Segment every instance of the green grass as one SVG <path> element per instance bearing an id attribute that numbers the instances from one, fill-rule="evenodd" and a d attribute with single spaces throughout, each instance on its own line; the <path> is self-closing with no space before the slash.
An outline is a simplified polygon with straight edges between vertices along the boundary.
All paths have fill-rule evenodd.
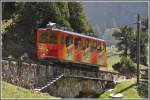
<path id="1" fill-rule="evenodd" d="M 111 98 L 110 95 L 112 93 L 122 93 L 124 97 L 122 98 L 127 98 L 125 99 L 130 98 L 130 99 L 133 98 L 137 98 L 137 99 L 141 98 L 139 95 L 135 85 L 133 86 L 131 86 L 135 83 L 134 82 L 133 80 L 126 80 L 128 81 L 124 81 L 117 85 L 116 86 L 113 91 L 109 92 L 111 91 L 107 91 L 100 95 L 99 98 Z"/>
<path id="2" fill-rule="evenodd" d="M 39 98 L 43 99 L 41 98 L 48 99 L 58 99 L 58 98 L 51 96 L 47 94 L 41 93 L 36 93 L 33 91 L 29 90 L 19 87 L 16 86 L 5 82 L 3 80 L 2 85 L 2 98 L 11 98 L 15 99 L 28 98 Z"/>

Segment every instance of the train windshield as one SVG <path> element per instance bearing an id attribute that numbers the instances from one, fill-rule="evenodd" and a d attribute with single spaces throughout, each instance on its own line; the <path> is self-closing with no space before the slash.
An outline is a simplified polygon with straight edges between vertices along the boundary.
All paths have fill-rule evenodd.
<path id="1" fill-rule="evenodd" d="M 40 43 L 48 43 L 49 41 L 49 39 L 48 32 L 40 32 Z"/>
<path id="2" fill-rule="evenodd" d="M 54 33 L 52 32 L 50 36 L 49 43 L 56 44 L 57 42 L 57 37 L 56 33 Z"/>

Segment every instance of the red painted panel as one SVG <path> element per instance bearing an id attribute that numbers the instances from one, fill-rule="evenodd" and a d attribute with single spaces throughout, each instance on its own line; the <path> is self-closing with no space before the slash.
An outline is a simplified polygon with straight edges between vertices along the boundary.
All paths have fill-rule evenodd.
<path id="1" fill-rule="evenodd" d="M 44 43 L 44 48 L 49 50 L 43 50 L 39 49 L 40 47 L 39 38 L 40 34 L 39 36 L 39 31 L 38 29 L 37 36 L 37 54 L 38 58 L 44 58 L 42 57 L 51 58 L 65 59 L 66 56 L 65 51 L 66 53 L 66 48 L 65 44 L 62 44 L 62 35 L 61 37 L 62 33 L 64 36 L 64 41 L 65 39 L 65 35 L 66 37 L 67 33 L 58 32 L 60 33 L 56 35 L 58 36 L 57 44 Z M 81 47 L 80 46 L 77 50 L 77 48 L 73 51 L 75 52 L 74 55 L 74 60 L 77 61 L 82 62 L 82 58 L 83 56 Z M 98 62 L 98 54 L 95 50 L 95 52 L 91 52 L 90 55 L 90 61 L 89 63 L 93 64 L 97 64 Z M 93 41 L 91 38 L 90 42 L 91 40 L 91 46 Z M 39 30 L 42 31 L 48 31 L 46 30 Z M 49 31 L 48 33 L 50 34 L 51 32 Z"/>
<path id="2" fill-rule="evenodd" d="M 91 55 L 91 63 L 93 64 L 97 64 L 97 62 L 98 58 L 96 57 L 98 57 L 97 52 L 92 52 Z"/>
<path id="3" fill-rule="evenodd" d="M 81 61 L 82 59 L 82 51 L 80 49 L 76 49 L 75 52 L 75 61 Z"/>

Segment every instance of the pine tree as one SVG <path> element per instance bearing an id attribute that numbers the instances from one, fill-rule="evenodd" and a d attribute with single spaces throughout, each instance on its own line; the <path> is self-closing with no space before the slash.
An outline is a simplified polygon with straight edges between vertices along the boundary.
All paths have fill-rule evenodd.
<path id="1" fill-rule="evenodd" d="M 85 16 L 82 5 L 79 3 L 73 2 L 72 2 L 68 3 L 68 4 L 70 16 L 69 21 L 71 25 L 72 28 L 78 32 L 81 32 L 79 33 L 83 32 L 88 33 L 86 32 L 91 32 L 92 31 L 90 26 Z"/>
<path id="2" fill-rule="evenodd" d="M 137 40 L 136 34 L 134 34 L 134 32 L 132 28 L 127 26 L 123 26 L 125 27 L 121 28 L 121 32 L 114 33 L 113 35 L 118 41 L 119 39 L 119 43 L 117 44 L 118 48 L 119 51 L 123 51 L 122 55 L 126 56 L 130 56 L 131 59 L 135 62 L 136 62 L 136 58 Z M 148 52 L 147 54 L 148 46 L 148 22 L 147 24 L 148 20 L 147 22 L 148 19 L 144 19 L 142 22 L 143 28 L 141 29 L 140 36 L 140 63 L 144 65 L 147 65 L 147 56 Z"/>
<path id="3" fill-rule="evenodd" d="M 148 63 L 147 59 L 148 51 L 148 20 L 146 17 L 142 22 L 142 26 L 141 24 L 142 27 L 140 33 L 140 63 L 144 65 L 147 65 Z M 131 43 L 132 45 L 130 47 L 130 56 L 136 63 L 136 53 L 137 49 L 136 51 L 137 47 L 136 42 L 137 42 L 136 35 L 135 35 L 132 40 Z"/>
<path id="4" fill-rule="evenodd" d="M 116 32 L 111 36 L 114 36 L 118 41 L 119 39 L 118 45 L 117 43 L 118 49 L 118 50 L 124 52 L 120 55 L 126 56 L 130 55 L 129 54 L 130 47 L 133 45 L 132 42 L 134 36 L 133 31 L 133 29 L 131 27 L 125 26 L 123 27 L 122 27 L 120 32 Z"/>
<path id="5" fill-rule="evenodd" d="M 67 27 L 70 27 L 69 19 L 70 15 L 69 12 L 68 3 L 66 2 L 58 2 L 57 5 L 60 11 L 61 15 L 61 20 L 60 24 L 61 24 Z"/>
<path id="6" fill-rule="evenodd" d="M 36 56 L 32 54 L 36 54 L 36 32 L 38 28 L 45 28 L 47 23 L 50 21 L 68 27 L 73 28 L 74 31 L 79 32 L 88 32 L 92 30 L 84 14 L 82 4 L 77 3 L 65 2 L 14 2 L 16 3 L 12 3 L 6 4 L 8 3 L 3 3 L 3 13 L 9 13 L 2 18 L 5 19 L 10 18 L 14 18 L 13 23 L 10 27 L 7 27 L 6 32 L 7 33 L 6 36 L 8 38 L 3 38 L 3 44 L 4 44 L 8 42 L 5 42 L 10 40 L 12 41 L 9 45 L 12 43 L 15 44 L 17 44 L 17 48 L 13 47 L 13 51 L 12 48 L 7 48 L 9 49 L 4 51 L 10 52 L 10 54 L 14 53 L 16 57 L 17 56 L 21 55 L 24 52 L 30 52 L 32 57 L 35 56 L 36 58 Z M 7 44 L 6 44 L 6 47 L 12 47 Z M 5 6 L 7 5 L 12 5 L 10 6 Z M 12 8 L 13 10 L 10 9 Z"/>

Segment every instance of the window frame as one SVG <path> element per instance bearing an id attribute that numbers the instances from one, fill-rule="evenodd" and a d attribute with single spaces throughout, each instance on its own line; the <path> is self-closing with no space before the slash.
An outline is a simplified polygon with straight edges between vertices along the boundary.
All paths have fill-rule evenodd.
<path id="1" fill-rule="evenodd" d="M 46 31 L 40 31 L 39 34 L 39 43 L 49 43 L 49 33 Z M 41 33 L 42 35 L 47 33 L 47 36 L 44 37 L 43 40 L 41 40 L 42 36 L 41 37 Z M 47 40 L 44 39 L 47 38 Z"/>
<path id="2" fill-rule="evenodd" d="M 97 48 L 98 46 L 97 50 L 99 54 L 100 53 L 103 51 L 102 48 L 102 42 L 99 42 Z"/>
<path id="3" fill-rule="evenodd" d="M 76 48 L 81 48 L 82 46 L 82 41 L 81 37 L 75 37 L 74 42 L 75 49 Z"/>
<path id="4" fill-rule="evenodd" d="M 83 44 L 83 50 L 87 50 L 85 49 L 89 48 L 89 39 L 85 38 L 85 40 L 84 38 L 82 44 L 83 42 L 82 46 Z"/>
<path id="5" fill-rule="evenodd" d="M 73 36 L 71 35 L 66 35 L 65 41 L 66 47 L 69 47 L 72 43 L 73 45 Z M 71 41 L 70 42 L 70 40 L 71 40 Z"/>
<path id="6" fill-rule="evenodd" d="M 56 32 L 50 32 L 49 39 L 49 43 L 52 44 L 57 44 L 58 42 L 58 37 Z M 55 36 L 53 38 L 55 39 L 52 40 L 50 39 L 52 39 L 51 36 Z"/>
<path id="7" fill-rule="evenodd" d="M 66 45 L 66 40 L 65 42 L 66 37 L 65 34 L 61 34 L 60 43 L 62 45 Z"/>
<path id="8" fill-rule="evenodd" d="M 97 45 L 96 41 L 92 40 L 91 43 L 90 48 L 91 46 L 91 52 L 95 52 L 97 49 Z"/>

